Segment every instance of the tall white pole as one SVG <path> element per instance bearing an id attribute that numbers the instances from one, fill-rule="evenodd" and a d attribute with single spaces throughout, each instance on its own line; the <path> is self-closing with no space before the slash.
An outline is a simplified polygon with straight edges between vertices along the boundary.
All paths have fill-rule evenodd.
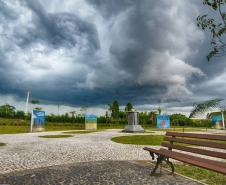
<path id="1" fill-rule="evenodd" d="M 225 128 L 224 115 L 223 111 L 222 110 L 221 112 L 222 116 L 222 120 L 223 128 L 224 130 Z"/>
<path id="2" fill-rule="evenodd" d="M 31 118 L 30 131 L 31 133 L 33 130 L 34 118 L 33 114 L 33 110 L 32 109 Z"/>
<path id="3" fill-rule="evenodd" d="M 30 92 L 28 90 L 27 94 L 27 98 L 25 108 L 25 113 L 27 116 L 28 111 L 28 107 L 29 99 Z"/>

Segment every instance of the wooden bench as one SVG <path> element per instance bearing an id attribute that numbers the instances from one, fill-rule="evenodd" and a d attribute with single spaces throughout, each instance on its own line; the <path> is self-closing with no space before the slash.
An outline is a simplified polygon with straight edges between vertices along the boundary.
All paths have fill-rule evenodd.
<path id="1" fill-rule="evenodd" d="M 186 163 L 196 166 L 200 167 L 220 173 L 226 175 L 226 163 L 218 160 L 213 159 L 206 159 L 205 156 L 215 157 L 221 159 L 226 159 L 226 140 L 226 135 L 199 134 L 195 133 L 187 133 L 167 132 L 164 140 L 161 145 L 163 147 L 157 150 L 149 147 L 144 147 L 143 149 L 149 152 L 153 161 L 155 158 L 155 154 L 157 157 L 157 161 L 155 166 L 151 173 L 153 175 L 164 160 L 171 168 L 174 174 L 174 168 L 173 163 L 169 161 L 169 157 L 170 158 Z M 224 149 L 223 151 L 215 150 L 217 149 Z M 195 155 L 193 154 L 200 154 L 200 156 Z M 220 141 L 225 141 L 225 142 L 218 142 Z"/>

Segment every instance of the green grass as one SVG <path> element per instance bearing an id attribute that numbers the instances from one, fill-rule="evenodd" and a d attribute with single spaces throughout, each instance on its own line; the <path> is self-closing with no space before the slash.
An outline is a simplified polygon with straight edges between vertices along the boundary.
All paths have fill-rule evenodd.
<path id="1" fill-rule="evenodd" d="M 97 128 L 100 129 L 124 129 L 125 127 L 125 125 L 121 124 L 97 124 Z"/>
<path id="2" fill-rule="evenodd" d="M 29 127 L 27 126 L 14 126 L 0 125 L 0 134 L 11 134 L 24 133 L 29 132 Z"/>
<path id="3" fill-rule="evenodd" d="M 158 135 L 136 135 L 132 136 L 127 136 L 113 137 L 111 140 L 118 143 L 127 144 L 144 145 L 161 145 L 161 144 L 163 140 L 164 136 Z"/>
<path id="4" fill-rule="evenodd" d="M 26 133 L 30 132 L 30 126 L 14 126 L 0 125 L 0 134 L 11 134 Z M 45 131 L 58 131 L 71 130 L 75 130 L 78 128 L 71 126 L 46 126 Z"/>
<path id="5" fill-rule="evenodd" d="M 70 125 L 64 126 L 65 125 L 60 126 L 52 125 L 46 125 L 45 130 L 48 131 L 57 131 L 72 130 L 82 130 L 85 128 L 81 128 L 76 126 L 71 125 L 69 126 Z"/>
<path id="6" fill-rule="evenodd" d="M 92 133 L 100 131 L 104 131 L 102 130 L 87 130 L 81 131 L 83 130 L 78 130 L 76 131 L 72 131 L 64 132 L 62 133 L 69 134 L 85 134 Z"/>
<path id="7" fill-rule="evenodd" d="M 0 147 L 3 146 L 7 145 L 4 143 L 0 143 Z"/>
<path id="8" fill-rule="evenodd" d="M 31 122 L 29 121 L 31 120 L 16 119 L 4 118 L 0 118 L 0 125 L 4 125 L 19 126 L 26 125 Z"/>
<path id="9" fill-rule="evenodd" d="M 206 128 L 189 127 L 184 127 L 184 130 L 183 127 L 177 127 L 175 128 L 162 129 L 156 128 L 149 128 L 144 131 L 161 131 L 176 132 L 184 132 L 182 131 L 187 132 L 193 132 L 206 131 Z"/>
<path id="10" fill-rule="evenodd" d="M 65 138 L 74 137 L 71 135 L 45 135 L 43 136 L 39 136 L 37 137 L 44 138 Z"/>
<path id="11" fill-rule="evenodd" d="M 204 183 L 212 185 L 225 185 L 226 183 L 226 176 L 223 175 L 212 171 L 197 167 L 189 165 L 185 165 L 175 164 L 175 169 L 177 173 L 190 177 L 194 179 L 196 179 Z"/>

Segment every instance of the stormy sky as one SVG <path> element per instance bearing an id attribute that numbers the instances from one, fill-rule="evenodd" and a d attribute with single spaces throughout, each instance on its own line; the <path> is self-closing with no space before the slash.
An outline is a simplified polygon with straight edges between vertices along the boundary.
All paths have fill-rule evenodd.
<path id="1" fill-rule="evenodd" d="M 118 100 L 121 106 L 131 101 L 138 110 L 152 110 L 159 106 L 165 107 L 166 112 L 188 112 L 194 103 L 213 98 L 226 98 L 226 88 L 225 84 L 226 78 L 226 62 L 224 57 L 214 59 L 207 63 L 206 56 L 210 49 L 210 35 L 196 27 L 196 17 L 209 11 L 202 5 L 202 1 L 192 0 L 141 0 L 61 0 L 0 0 L 0 103 L 11 103 L 22 108 L 26 97 L 26 92 L 30 90 L 32 99 L 39 99 L 46 108 L 54 110 L 53 106 L 58 104 L 70 107 L 77 107 L 86 106 L 98 109 L 105 109 L 107 104 L 114 99 Z"/>

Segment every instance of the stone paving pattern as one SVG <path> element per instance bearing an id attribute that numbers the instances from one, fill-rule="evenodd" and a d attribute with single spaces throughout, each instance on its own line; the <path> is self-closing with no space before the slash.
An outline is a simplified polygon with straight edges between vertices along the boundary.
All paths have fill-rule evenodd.
<path id="1" fill-rule="evenodd" d="M 143 169 L 127 161 L 147 160 L 151 159 L 148 152 L 142 150 L 143 146 L 135 145 L 128 145 L 116 143 L 110 140 L 113 137 L 127 135 L 133 135 L 135 134 L 123 133 L 116 129 L 104 131 L 86 134 L 75 134 L 70 138 L 39 138 L 38 136 L 46 135 L 65 134 L 61 131 L 34 133 L 12 134 L 4 134 L 0 135 L 0 142 L 6 143 L 7 145 L 0 148 L 0 173 L 1 179 L 0 184 L 4 182 L 10 182 L 10 184 L 44 184 L 58 184 L 62 182 L 61 184 L 87 184 L 88 182 L 92 184 L 99 184 L 93 182 L 104 182 L 105 178 L 107 184 L 122 184 L 124 174 L 129 177 L 125 179 L 125 185 L 128 180 L 128 184 L 138 184 L 139 180 L 143 184 L 153 182 L 156 184 L 186 184 L 193 183 L 181 177 L 173 176 L 167 176 L 167 178 L 155 178 L 149 176 L 150 166 Z M 164 136 L 165 132 L 158 132 L 145 134 L 160 134 Z M 151 147 L 158 149 L 160 146 Z M 101 176 L 103 173 L 103 179 Z M 90 182 L 88 181 L 94 179 Z"/>
<path id="2" fill-rule="evenodd" d="M 0 175 L 0 184 L 21 185 L 53 185 L 63 185 L 61 184 L 70 185 L 110 185 L 146 185 L 150 184 L 155 185 L 198 185 L 198 183 L 177 175 L 168 175 L 167 172 L 163 172 L 163 175 L 159 176 L 150 176 L 150 163 L 149 165 L 141 163 L 141 161 L 137 162 L 123 161 L 102 161 L 100 162 L 93 162 L 79 163 L 49 167 L 44 168 L 40 169 L 30 170 L 26 170 L 21 172 L 6 174 L 8 175 Z"/>
<path id="3" fill-rule="evenodd" d="M 68 138 L 55 138 L 51 139 L 47 138 L 40 138 L 37 136 L 44 135 L 51 135 L 60 134 L 63 132 L 53 132 L 31 133 L 18 134 L 0 135 L 0 141 L 8 144 L 0 149 L 0 174 L 8 173 L 13 171 L 17 171 L 57 165 L 74 163 L 75 162 L 87 162 L 91 161 L 112 160 L 150 160 L 149 154 L 142 149 L 142 146 L 131 145 L 127 145 L 116 143 L 110 140 L 113 136 L 127 135 L 131 135 L 129 134 L 122 133 L 118 130 L 108 130 L 104 131 L 86 134 L 74 134 L 74 137 Z"/>

